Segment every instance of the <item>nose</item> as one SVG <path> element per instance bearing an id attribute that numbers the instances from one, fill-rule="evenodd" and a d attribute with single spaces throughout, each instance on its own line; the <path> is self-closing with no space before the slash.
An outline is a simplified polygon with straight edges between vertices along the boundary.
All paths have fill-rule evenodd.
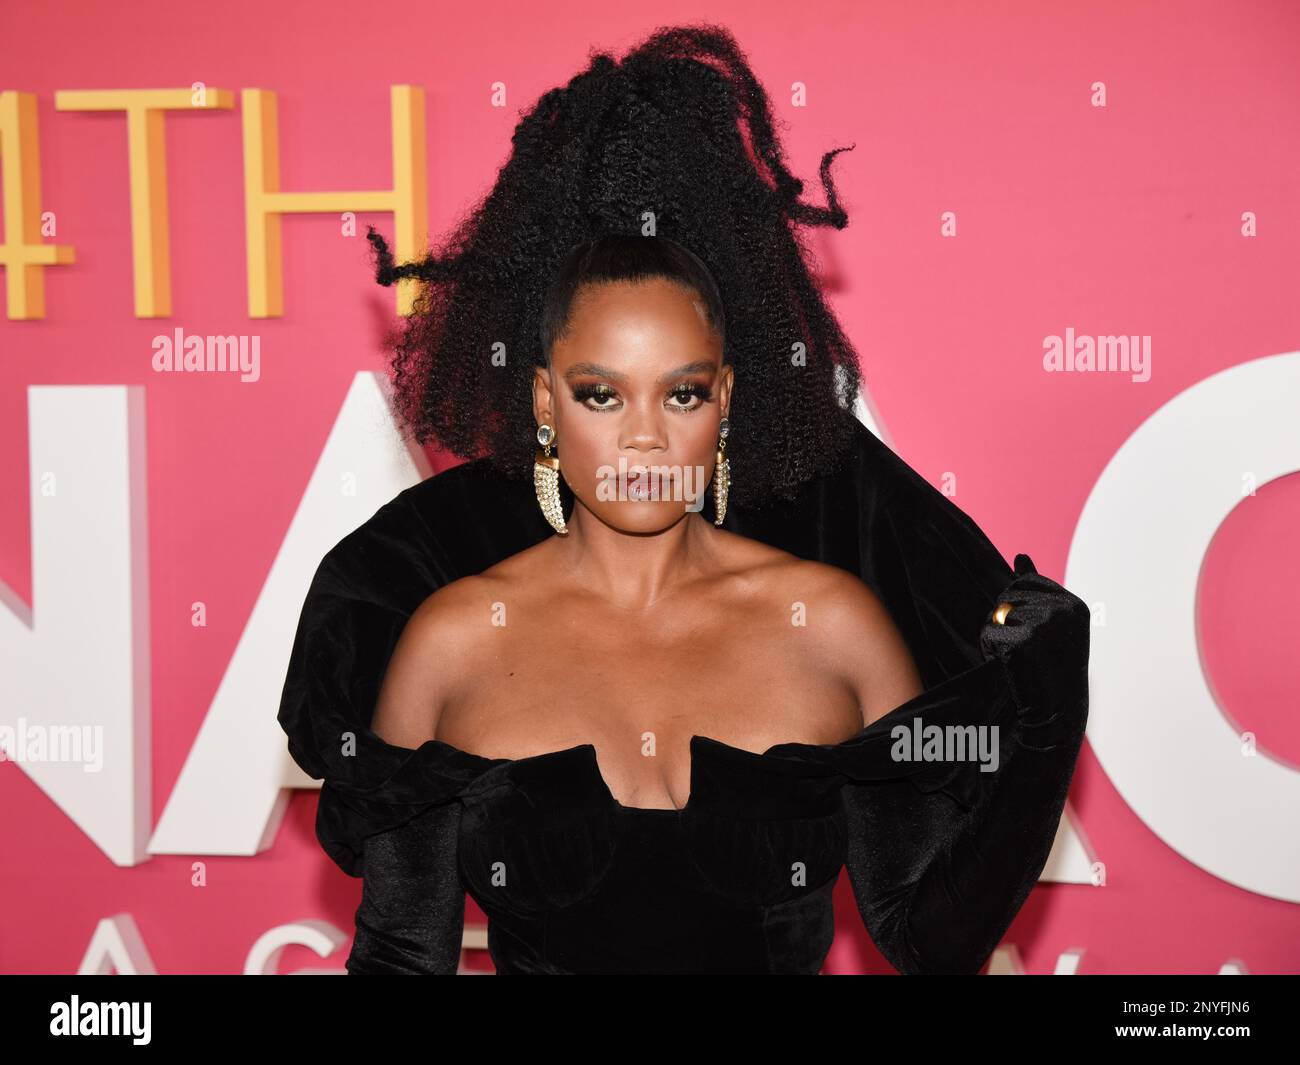
<path id="1" fill-rule="evenodd" d="M 640 452 L 661 451 L 666 450 L 667 444 L 665 431 L 661 421 L 654 412 L 633 411 L 629 412 L 621 431 L 619 446 L 620 451 L 632 450 Z"/>

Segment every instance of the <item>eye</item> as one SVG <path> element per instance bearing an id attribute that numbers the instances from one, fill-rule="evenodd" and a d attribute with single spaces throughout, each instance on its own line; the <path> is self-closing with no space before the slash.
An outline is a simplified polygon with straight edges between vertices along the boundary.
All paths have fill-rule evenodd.
<path id="1" fill-rule="evenodd" d="M 681 411 L 688 411 L 697 409 L 710 399 L 710 390 L 705 386 L 697 384 L 686 384 L 678 386 L 672 390 L 669 395 L 671 399 L 681 401 L 671 404 Z"/>
<path id="2" fill-rule="evenodd" d="M 614 404 L 607 402 L 592 404 L 589 400 L 597 400 L 608 401 L 616 398 L 616 392 L 607 386 L 598 384 L 586 384 L 575 387 L 573 394 L 575 401 L 580 402 L 589 410 L 613 410 Z"/>

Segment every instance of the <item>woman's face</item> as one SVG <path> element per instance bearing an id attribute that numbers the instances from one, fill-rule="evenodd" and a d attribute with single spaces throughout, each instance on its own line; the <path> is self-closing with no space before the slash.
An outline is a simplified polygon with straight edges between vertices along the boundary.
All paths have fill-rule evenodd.
<path id="1" fill-rule="evenodd" d="M 702 505 L 703 494 L 714 471 L 720 419 L 727 415 L 734 372 L 722 363 L 722 343 L 707 322 L 702 301 L 692 290 L 659 278 L 638 282 L 618 282 L 584 286 L 574 299 L 566 334 L 554 344 L 550 369 L 538 368 L 534 384 L 534 413 L 538 424 L 548 424 L 557 432 L 554 446 L 563 476 L 581 506 L 610 527 L 630 533 L 660 532 Z"/>

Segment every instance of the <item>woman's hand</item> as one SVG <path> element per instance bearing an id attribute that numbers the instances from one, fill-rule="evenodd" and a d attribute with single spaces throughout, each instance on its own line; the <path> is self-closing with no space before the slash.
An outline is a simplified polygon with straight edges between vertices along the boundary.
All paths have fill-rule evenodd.
<path id="1" fill-rule="evenodd" d="M 996 657 L 1003 662 L 1017 706 L 1019 719 L 1027 725 L 1045 724 L 1058 716 L 1063 696 L 1067 701 L 1081 689 L 1086 692 L 1090 629 L 1090 611 L 1085 602 L 1059 584 L 1038 573 L 1028 554 L 1016 554 L 1014 565 L 1015 579 L 1006 587 L 982 628 L 979 642 L 986 658 Z M 1011 604 L 1002 624 L 997 620 L 1001 603 Z"/>

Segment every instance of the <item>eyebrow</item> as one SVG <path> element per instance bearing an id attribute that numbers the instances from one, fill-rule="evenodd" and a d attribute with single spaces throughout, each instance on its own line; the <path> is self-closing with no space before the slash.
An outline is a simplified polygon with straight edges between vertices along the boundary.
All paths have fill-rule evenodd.
<path id="1" fill-rule="evenodd" d="M 576 363 L 565 372 L 564 377 L 566 381 L 575 376 L 586 374 L 604 377 L 615 382 L 624 383 L 628 380 L 626 375 L 608 368 L 589 362 Z M 681 366 L 660 376 L 655 382 L 656 386 L 664 384 L 675 378 L 693 373 L 711 371 L 717 367 L 712 361 L 699 360 Z"/>

